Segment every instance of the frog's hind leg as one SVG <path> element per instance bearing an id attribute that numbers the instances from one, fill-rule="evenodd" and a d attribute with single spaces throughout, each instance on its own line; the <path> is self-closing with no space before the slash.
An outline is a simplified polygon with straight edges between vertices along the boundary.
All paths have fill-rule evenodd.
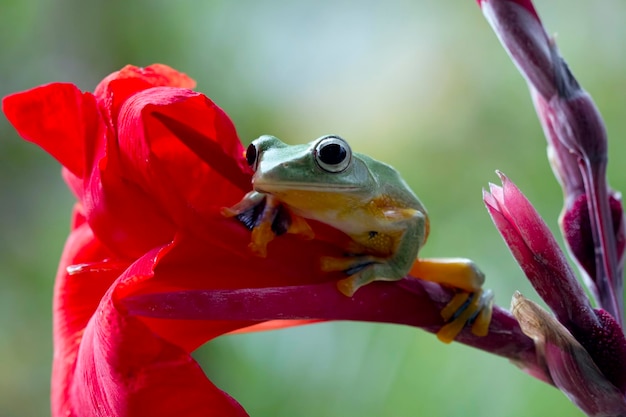
<path id="1" fill-rule="evenodd" d="M 487 334 L 491 316 L 493 301 L 493 293 L 489 290 L 483 290 L 484 275 L 471 260 L 460 258 L 444 258 L 440 259 L 417 259 L 411 268 L 410 275 L 421 279 L 446 285 L 461 290 L 451 300 L 441 312 L 442 317 L 446 323 L 437 334 L 438 338 L 444 342 L 449 343 L 457 336 L 466 324 L 471 324 L 472 333 L 479 336 L 483 336 Z"/>

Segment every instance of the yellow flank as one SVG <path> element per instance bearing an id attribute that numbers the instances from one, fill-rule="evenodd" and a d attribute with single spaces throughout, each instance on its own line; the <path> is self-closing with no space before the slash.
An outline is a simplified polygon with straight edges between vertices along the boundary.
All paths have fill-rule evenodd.
<path id="1" fill-rule="evenodd" d="M 401 201 L 392 198 L 388 196 L 380 196 L 367 201 L 360 197 L 348 193 L 299 190 L 284 190 L 271 192 L 276 198 L 306 216 L 315 218 L 317 213 L 335 212 L 336 220 L 345 220 L 349 221 L 356 211 L 361 212 L 365 219 L 370 219 L 372 223 L 393 217 L 394 220 L 412 217 L 415 211 L 414 209 L 405 209 L 406 205 Z"/>
<path id="2" fill-rule="evenodd" d="M 377 197 L 372 199 L 370 203 L 373 207 L 382 208 L 386 208 L 393 207 L 402 208 L 403 206 L 401 202 L 387 195 L 382 194 Z"/>
<path id="3" fill-rule="evenodd" d="M 415 209 L 405 208 L 403 202 L 385 195 L 377 197 L 368 201 L 348 193 L 326 192 L 303 190 L 284 190 L 272 192 L 274 197 L 286 204 L 300 216 L 315 219 L 334 226 L 348 234 L 361 248 L 364 252 L 383 257 L 393 256 L 405 230 L 390 230 L 390 226 L 396 221 L 410 218 L 415 215 Z"/>
<path id="4" fill-rule="evenodd" d="M 352 239 L 363 247 L 366 253 L 380 257 L 389 257 L 395 254 L 397 248 L 403 233 L 402 231 L 386 232 L 380 232 L 372 231 L 356 235 L 351 235 Z"/>
<path id="5" fill-rule="evenodd" d="M 323 212 L 330 210 L 344 210 L 349 211 L 355 209 L 362 204 L 362 200 L 347 193 L 331 192 L 326 192 L 290 189 L 288 190 L 272 191 L 272 195 L 292 208 L 296 208 L 300 212 L 307 213 L 312 216 L 316 213 Z"/>

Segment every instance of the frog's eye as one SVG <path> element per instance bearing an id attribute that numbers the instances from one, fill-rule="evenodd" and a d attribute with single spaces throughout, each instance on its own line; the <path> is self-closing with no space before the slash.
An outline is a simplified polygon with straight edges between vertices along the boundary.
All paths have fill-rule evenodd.
<path id="1" fill-rule="evenodd" d="M 328 136 L 321 139 L 315 147 L 315 159 L 319 167 L 328 172 L 333 173 L 338 173 L 344 171 L 350 164 L 352 155 L 351 150 L 347 142 L 341 138 L 336 136 Z"/>
<path id="2" fill-rule="evenodd" d="M 248 146 L 248 147 L 246 151 L 246 160 L 249 166 L 255 171 L 256 171 L 257 167 L 258 157 L 258 153 L 257 148 L 254 142 Z"/>

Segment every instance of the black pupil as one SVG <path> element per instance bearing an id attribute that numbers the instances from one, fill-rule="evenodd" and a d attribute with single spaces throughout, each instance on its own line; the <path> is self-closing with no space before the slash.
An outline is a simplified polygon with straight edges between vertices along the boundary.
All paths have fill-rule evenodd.
<path id="1" fill-rule="evenodd" d="M 254 144 L 250 144 L 247 149 L 246 152 L 246 160 L 249 166 L 253 167 L 256 161 L 257 155 L 257 150 Z"/>
<path id="2" fill-rule="evenodd" d="M 347 155 L 347 150 L 341 145 L 336 143 L 332 143 L 324 146 L 319 150 L 319 157 L 321 161 L 327 164 L 331 165 L 335 165 L 341 163 L 345 159 Z"/>

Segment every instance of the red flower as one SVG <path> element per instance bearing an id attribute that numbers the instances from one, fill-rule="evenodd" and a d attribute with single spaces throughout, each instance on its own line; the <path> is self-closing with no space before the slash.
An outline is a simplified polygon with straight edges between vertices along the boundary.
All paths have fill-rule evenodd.
<path id="1" fill-rule="evenodd" d="M 250 187 L 250 174 L 235 129 L 227 115 L 205 96 L 189 89 L 195 84 L 188 77 L 160 64 L 141 69 L 129 66 L 107 77 L 93 93 L 83 93 L 71 84 L 55 83 L 4 98 L 3 111 L 22 136 L 44 148 L 62 164 L 64 178 L 77 198 L 71 230 L 57 273 L 54 298 L 54 355 L 52 385 L 52 416 L 167 416 L 246 415 L 242 407 L 208 380 L 189 353 L 203 343 L 223 333 L 298 324 L 326 319 L 366 320 L 419 326 L 435 333 L 444 324 L 439 311 L 449 302 L 453 291 L 432 283 L 409 278 L 396 282 L 379 282 L 368 285 L 351 298 L 339 293 L 335 284 L 342 274 L 320 272 L 319 257 L 340 255 L 349 238 L 324 225 L 311 222 L 317 238 L 305 241 L 293 236 L 282 236 L 271 243 L 266 259 L 254 256 L 248 249 L 251 233 L 236 220 L 224 218 L 219 211 L 238 202 Z M 512 359 L 540 374 L 533 345 L 508 312 L 495 308 L 489 337 L 478 337 L 463 331 L 456 340 Z"/>
<path id="2" fill-rule="evenodd" d="M 327 246 L 312 244 L 302 251 L 277 241 L 275 250 L 303 266 L 299 275 L 288 273 L 279 257 L 255 258 L 246 251 L 249 235 L 243 227 L 220 216 L 220 208 L 234 204 L 248 191 L 250 180 L 241 145 L 229 117 L 206 97 L 189 89 L 195 82 L 166 66 L 156 65 L 143 69 L 129 66 L 107 77 L 92 94 L 80 92 L 74 85 L 55 83 L 5 98 L 4 112 L 24 138 L 41 146 L 61 162 L 65 179 L 78 199 L 71 232 L 58 270 L 54 303 L 53 416 L 79 411 L 85 415 L 135 415 L 140 408 L 145 415 L 169 415 L 182 413 L 181 403 L 195 412 L 186 415 L 205 415 L 212 410 L 232 410 L 244 415 L 239 405 L 213 386 L 188 354 L 211 337 L 255 323 L 245 321 L 172 323 L 137 319 L 126 314 L 117 301 L 129 295 L 189 289 L 256 287 L 320 281 L 311 257 L 302 255 L 308 251 L 328 253 Z M 194 136 L 177 137 L 158 120 L 159 113 L 192 126 L 207 140 L 193 144 Z M 176 387 L 176 394 L 148 411 L 146 398 L 160 398 L 167 387 Z M 273 272 L 255 275 L 252 270 Z M 230 245 L 223 244 L 226 235 Z M 85 387 L 93 394 L 86 396 Z M 123 401 L 107 401 L 124 397 Z"/>

